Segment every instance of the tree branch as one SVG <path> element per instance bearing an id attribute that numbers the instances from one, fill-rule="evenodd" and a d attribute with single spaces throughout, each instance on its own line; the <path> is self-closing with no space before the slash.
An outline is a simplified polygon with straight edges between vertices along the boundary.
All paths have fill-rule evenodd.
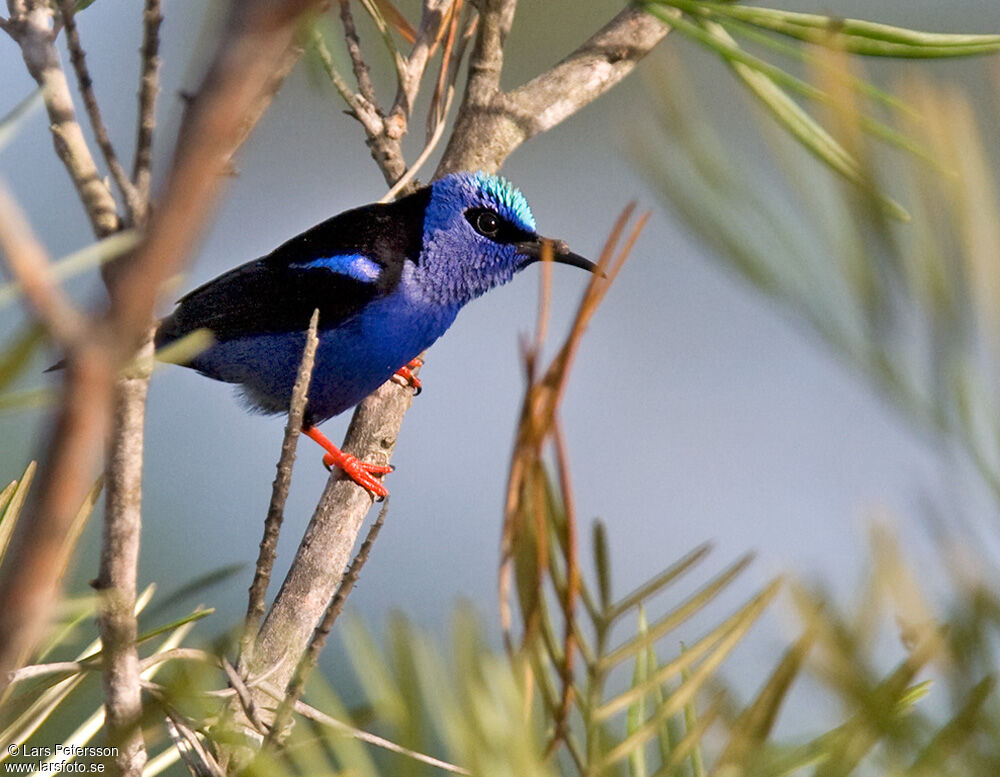
<path id="1" fill-rule="evenodd" d="M 229 161 L 267 105 L 301 51 L 296 41 L 299 17 L 321 4 L 322 0 L 247 0 L 234 6 L 226 38 L 188 112 L 178 140 L 176 158 L 156 217 L 151 223 L 147 240 L 112 284 L 112 304 L 108 322 L 117 331 L 129 333 L 134 340 L 152 322 L 152 312 L 161 282 L 176 273 L 194 246 L 225 180 Z"/>
<path id="2" fill-rule="evenodd" d="M 160 284 L 188 253 L 220 187 L 231 156 L 263 111 L 300 52 L 295 40 L 299 15 L 313 3 L 297 0 L 277 9 L 262 1 L 235 9 L 228 36 L 191 107 L 178 146 L 178 153 L 161 210 L 152 224 L 146 245 L 111 279 L 112 303 L 108 325 L 119 334 L 144 330 L 151 336 L 152 310 Z M 122 451 L 122 461 L 112 457 L 108 467 L 122 483 L 122 499 L 118 504 L 109 499 L 106 523 L 120 534 L 106 537 L 109 570 L 119 569 L 101 577 L 112 588 L 111 607 L 101 625 L 122 640 L 135 625 L 134 617 L 127 624 L 125 602 L 134 592 L 135 559 L 125 551 L 132 542 L 137 550 L 140 520 L 143 414 L 148 373 L 120 384 L 112 453 Z M 123 675 L 138 665 L 136 660 L 121 661 L 117 672 L 105 674 L 109 732 L 119 737 L 119 765 L 123 773 L 139 775 L 145 758 L 135 713 L 142 710 L 127 703 Z M 147 50 L 153 53 L 145 59 L 140 114 L 139 139 L 143 142 L 143 121 L 151 123 L 156 84 L 155 45 L 157 18 L 156 2 L 147 7 Z M 138 148 L 137 170 L 148 179 L 149 148 Z M 116 720 L 111 713 L 113 704 L 121 708 Z M 131 568 L 132 586 L 126 579 L 125 567 Z M 151 369 L 152 347 L 150 339 L 148 359 Z M 138 681 L 130 686 L 138 696 Z"/>
<path id="3" fill-rule="evenodd" d="M 5 684 L 10 670 L 24 660 L 43 630 L 58 592 L 58 577 L 51 562 L 90 483 L 92 463 L 98 459 L 110 415 L 111 386 L 118 366 L 133 355 L 136 345 L 150 329 L 153 306 L 162 281 L 179 270 L 204 226 L 223 181 L 228 160 L 259 117 L 299 54 L 294 42 L 301 15 L 319 6 L 322 0 L 243 0 L 234 7 L 230 23 L 203 85 L 189 110 L 168 184 L 144 244 L 121 266 L 110 284 L 111 304 L 108 314 L 92 328 L 83 343 L 68 354 L 64 394 L 44 468 L 39 495 L 17 527 L 0 586 L 0 684 Z M 15 32 L 21 36 L 26 61 L 41 83 L 56 82 L 58 119 L 64 123 L 73 114 L 67 87 L 57 62 L 46 58 L 55 52 L 46 30 L 47 10 L 34 8 L 19 19 Z M 94 219 L 95 227 L 107 228 L 108 222 Z"/>
<path id="4" fill-rule="evenodd" d="M 116 203 L 108 187 L 102 180 L 76 117 L 69 88 L 54 41 L 54 32 L 52 26 L 52 11 L 46 4 L 40 3 L 27 7 L 22 3 L 9 0 L 11 35 L 19 45 L 28 71 L 42 89 L 56 152 L 64 164 L 78 192 L 94 231 L 98 237 L 104 237 L 118 230 L 119 222 Z"/>
<path id="5" fill-rule="evenodd" d="M 498 93 L 503 62 L 503 44 L 511 23 L 516 6 L 516 0 L 480 0 L 476 5 L 480 13 L 477 39 L 470 58 L 466 91 L 463 105 L 488 106 Z"/>
<path id="6" fill-rule="evenodd" d="M 352 91 L 344 78 L 336 68 L 331 54 L 320 30 L 313 29 L 312 43 L 328 76 L 338 93 L 350 109 L 349 113 L 361 124 L 368 138 L 375 138 L 381 133 L 383 128 L 382 119 L 376 106 L 361 95 Z"/>
<path id="7" fill-rule="evenodd" d="M 278 708 L 266 740 L 279 743 L 283 739 L 295 705 L 304 691 L 306 680 L 316 665 L 334 624 L 342 611 L 347 598 L 353 589 L 368 558 L 374 543 L 383 525 L 388 509 L 388 497 L 378 516 L 369 529 L 368 533 L 357 554 L 352 561 L 325 611 L 322 619 L 316 627 L 305 651 L 300 659 Z"/>
<path id="8" fill-rule="evenodd" d="M 314 630 L 342 579 L 364 519 L 373 502 L 371 494 L 336 470 L 327 484 L 279 593 L 261 628 L 250 667 L 253 676 L 269 671 L 289 656 L 299 657 L 303 654 Z M 389 381 L 361 403 L 351 422 L 344 450 L 368 461 L 387 462 L 395 446 L 402 418 L 412 401 L 412 390 Z M 282 689 L 287 685 L 295 669 L 295 661 L 286 661 L 274 672 L 272 682 Z"/>
<path id="9" fill-rule="evenodd" d="M 521 121 L 527 120 L 527 138 L 550 129 L 604 93 L 628 75 L 638 63 L 670 30 L 668 25 L 639 8 L 630 6 L 568 57 L 551 69 L 509 94 L 510 110 L 518 114 Z"/>
<path id="10" fill-rule="evenodd" d="M 123 197 L 132 223 L 138 223 L 138 217 L 142 207 L 138 199 L 137 193 L 119 160 L 113 146 L 106 126 L 103 120 L 93 87 L 93 83 L 87 67 L 85 55 L 75 21 L 74 0 L 59 0 L 59 8 L 65 31 L 65 39 L 80 91 L 96 142 L 102 153 L 111 176 Z"/>
<path id="11" fill-rule="evenodd" d="M 289 414 L 267 514 L 254 577 L 249 592 L 248 606 L 240 649 L 239 666 L 243 668 L 252 652 L 256 635 L 266 609 L 266 595 L 275 559 L 285 504 L 290 487 L 297 443 L 302 427 L 307 400 L 307 395 L 318 345 L 318 329 L 319 311 L 315 309 L 310 321 L 301 362 L 293 389 Z"/>
<path id="12" fill-rule="evenodd" d="M 448 4 L 458 2 L 458 0 L 425 0 L 417 36 L 410 54 L 406 61 L 405 72 L 399 80 L 397 95 L 390 115 L 398 115 L 405 120 L 411 113 L 426 67 L 434 48 L 437 36 L 444 19 L 444 9 Z"/>
<path id="13" fill-rule="evenodd" d="M 103 680 L 108 741 L 118 748 L 114 761 L 116 773 L 130 777 L 140 777 L 147 758 L 141 727 L 142 708 L 140 663 L 136 647 L 137 627 L 135 604 L 142 517 L 141 512 L 145 403 L 153 362 L 152 330 L 137 356 L 133 373 L 117 380 L 113 394 L 111 439 L 107 456 L 107 492 L 99 574 L 95 587 L 101 593 L 98 612 L 98 623 L 103 649 Z"/>
<path id="14" fill-rule="evenodd" d="M 340 0 L 340 16 L 344 32 L 344 36 L 360 95 L 371 105 L 377 105 L 377 99 L 367 64 L 361 51 L 360 44 L 350 7 L 349 0 Z"/>
<path id="15" fill-rule="evenodd" d="M 136 147 L 133 171 L 133 179 L 137 193 L 144 210 L 148 211 L 150 192 L 153 135 L 156 124 L 155 115 L 155 106 L 159 85 L 159 29 L 163 19 L 160 10 L 160 0 L 146 0 L 143 16 L 144 23 L 143 40 L 141 51 L 142 61 L 139 94 L 139 108 Z M 145 212 L 142 219 L 149 215 Z"/>
<path id="16" fill-rule="evenodd" d="M 523 142 L 541 132 L 547 131 L 614 86 L 634 69 L 636 65 L 669 31 L 669 25 L 630 5 L 568 57 L 548 71 L 507 95 L 493 88 L 493 63 L 499 55 L 495 50 L 502 42 L 495 32 L 484 32 L 482 26 L 473 59 L 481 72 L 475 82 L 471 75 L 451 140 L 438 169 L 438 175 L 465 169 L 496 171 L 505 159 Z"/>
<path id="17" fill-rule="evenodd" d="M 336 70 L 321 35 L 317 34 L 314 41 L 323 63 L 335 87 L 365 130 L 367 143 L 373 158 L 391 187 L 396 187 L 409 173 L 402 151 L 401 140 L 407 131 L 409 119 L 428 62 L 436 46 L 448 0 L 425 0 L 420 24 L 410 56 L 404 59 L 395 48 L 389 30 L 382 31 L 396 65 L 398 80 L 397 94 L 392 107 L 387 113 L 379 108 L 348 3 L 342 0 L 340 7 L 346 42 L 359 89 L 359 93 L 353 93 Z M 437 142 L 435 138 L 428 146 Z"/>

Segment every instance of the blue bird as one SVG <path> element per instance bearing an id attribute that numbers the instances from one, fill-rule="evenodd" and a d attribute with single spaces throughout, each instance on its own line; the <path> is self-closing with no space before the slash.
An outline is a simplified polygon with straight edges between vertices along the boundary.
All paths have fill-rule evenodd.
<path id="1" fill-rule="evenodd" d="M 505 179 L 480 172 L 452 174 L 391 203 L 368 205 L 339 214 L 294 237 L 264 257 L 236 267 L 182 297 L 173 313 L 160 321 L 154 341 L 159 349 L 197 330 L 208 329 L 214 342 L 185 365 L 213 379 L 238 384 L 250 408 L 267 414 L 286 412 L 304 347 L 305 332 L 314 309 L 319 309 L 319 342 L 302 431 L 325 448 L 324 464 L 344 470 L 354 481 L 381 499 L 389 492 L 374 476 L 391 472 L 391 467 L 367 463 L 339 450 L 315 426 L 353 406 L 397 373 L 418 389 L 420 384 L 409 371 L 418 356 L 448 330 L 462 306 L 490 289 L 510 281 L 516 272 L 540 258 L 543 244 L 524 196 Z M 571 252 L 562 241 L 553 241 L 554 261 L 594 271 L 595 264 Z"/>

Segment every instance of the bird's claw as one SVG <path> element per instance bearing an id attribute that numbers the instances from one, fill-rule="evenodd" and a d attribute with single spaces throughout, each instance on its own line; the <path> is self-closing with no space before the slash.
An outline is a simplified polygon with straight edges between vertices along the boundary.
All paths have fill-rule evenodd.
<path id="1" fill-rule="evenodd" d="M 413 374 L 412 370 L 419 368 L 423 365 L 423 360 L 417 356 L 406 365 L 398 369 L 391 379 L 394 382 L 401 386 L 405 387 L 409 386 L 413 388 L 413 395 L 416 396 L 422 392 L 422 384 L 419 378 Z"/>
<path id="2" fill-rule="evenodd" d="M 327 469 L 332 471 L 334 465 L 340 469 L 357 484 L 370 492 L 378 501 L 382 501 L 389 493 L 385 486 L 371 475 L 376 474 L 389 474 L 395 470 L 394 465 L 382 465 L 362 461 L 351 454 L 342 453 L 342 457 L 338 459 L 330 453 L 326 453 L 323 458 L 323 464 Z"/>
<path id="3" fill-rule="evenodd" d="M 322 460 L 325 467 L 330 471 L 335 466 L 339 468 L 358 485 L 369 491 L 378 502 L 388 496 L 388 491 L 382 483 L 375 479 L 372 475 L 381 475 L 393 472 L 395 468 L 391 465 L 376 464 L 361 461 L 355 456 L 339 449 L 324 435 L 315 426 L 303 425 L 302 433 L 311 438 L 327 451 Z"/>

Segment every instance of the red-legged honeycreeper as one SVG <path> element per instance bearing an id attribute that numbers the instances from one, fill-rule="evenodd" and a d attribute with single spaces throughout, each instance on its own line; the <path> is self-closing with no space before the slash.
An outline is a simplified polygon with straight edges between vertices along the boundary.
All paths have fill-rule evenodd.
<path id="1" fill-rule="evenodd" d="M 302 431 L 326 448 L 325 465 L 339 467 L 378 498 L 388 491 L 373 475 L 388 473 L 392 468 L 365 463 L 337 449 L 315 426 L 353 406 L 398 372 L 418 387 L 407 367 L 449 328 L 462 306 L 490 289 L 510 281 L 516 272 L 541 258 L 542 242 L 524 196 L 503 178 L 483 173 L 456 173 L 389 204 L 371 204 L 339 214 L 294 237 L 264 257 L 232 269 L 186 295 L 159 325 L 154 339 L 159 349 L 194 331 L 207 328 L 214 342 L 186 364 L 212 379 L 238 384 L 250 408 L 266 413 L 286 412 L 304 347 L 305 332 L 314 309 L 319 309 L 319 341 Z M 595 264 L 569 251 L 562 241 L 552 241 L 554 261 L 594 271 Z"/>

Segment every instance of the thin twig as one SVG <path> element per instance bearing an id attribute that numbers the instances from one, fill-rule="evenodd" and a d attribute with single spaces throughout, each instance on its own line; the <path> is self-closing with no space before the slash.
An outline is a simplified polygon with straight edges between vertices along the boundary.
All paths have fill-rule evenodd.
<path id="1" fill-rule="evenodd" d="M 197 777 L 225 777 L 225 773 L 205 746 L 194 730 L 174 711 L 170 705 L 164 704 L 164 709 L 166 713 L 166 725 L 173 744 L 193 775 Z"/>
<path id="2" fill-rule="evenodd" d="M 163 684 L 144 679 L 142 682 L 142 689 L 159 698 L 168 698 L 171 694 L 171 690 Z M 220 699 L 231 700 L 237 698 L 237 692 L 232 687 L 200 691 L 200 695 L 214 699 Z"/>
<path id="3" fill-rule="evenodd" d="M 280 740 L 291 718 L 294 706 L 303 692 L 306 680 L 318 662 L 319 655 L 325 645 L 331 630 L 356 582 L 383 525 L 388 509 L 389 499 L 387 498 L 361 546 L 329 604 L 306 649 L 299 661 L 292 679 L 277 710 L 274 722 L 265 740 L 274 743 Z"/>
<path id="4" fill-rule="evenodd" d="M 115 201 L 110 190 L 101 177 L 77 119 L 69 86 L 55 45 L 51 8 L 43 4 L 32 4 L 29 9 L 24 3 L 9 1 L 10 17 L 9 31 L 21 48 L 22 56 L 29 73 L 42 89 L 56 151 L 65 166 L 78 193 L 96 235 L 104 237 L 118 230 L 120 225 Z"/>
<path id="5" fill-rule="evenodd" d="M 428 112 L 427 125 L 427 135 L 433 135 L 438 126 L 444 119 L 447 114 L 447 105 L 450 105 L 450 91 L 454 82 L 451 78 L 452 72 L 457 73 L 457 68 L 453 67 L 452 55 L 455 51 L 455 45 L 460 18 L 463 7 L 463 0 L 455 0 L 449 7 L 449 14 L 446 20 L 447 29 L 438 76 Z"/>
<path id="6" fill-rule="evenodd" d="M 445 21 L 445 8 L 461 0 L 425 0 L 423 7 L 419 30 L 409 57 L 404 60 L 397 52 L 397 73 L 398 83 L 397 94 L 390 115 L 398 114 L 401 118 L 410 116 L 428 62 L 439 39 L 439 34 Z"/>
<path id="7" fill-rule="evenodd" d="M 360 95 L 351 90 L 345 79 L 336 68 L 332 55 L 327 45 L 322 31 L 318 26 L 314 25 L 311 31 L 311 42 L 320 58 L 321 63 L 334 86 L 344 101 L 354 111 Z"/>
<path id="8" fill-rule="evenodd" d="M 340 0 L 340 16 L 344 30 L 345 39 L 360 94 L 370 105 L 377 106 L 377 100 L 367 64 L 361 51 L 360 44 L 350 7 L 349 0 Z"/>
<path id="9" fill-rule="evenodd" d="M 106 471 L 109 486 L 106 504 L 99 581 L 104 594 L 98 620 L 106 655 L 103 677 L 108 737 L 119 743 L 115 761 L 119 774 L 140 776 L 147 760 L 140 722 L 142 712 L 141 667 L 136 646 L 137 624 L 134 612 L 142 519 L 142 480 L 146 397 L 153 366 L 153 327 L 149 325 L 143 345 L 114 387 L 114 408 Z M 145 226 L 150 214 L 151 155 L 159 65 L 159 29 L 162 19 L 158 0 L 147 0 L 145 5 L 141 71 L 133 180 L 128 182 L 109 142 L 101 142 L 100 117 L 76 30 L 71 0 L 60 0 L 68 40 L 87 108 L 104 155 L 123 193 L 132 223 Z"/>
<path id="10" fill-rule="evenodd" d="M 555 448 L 560 492 L 565 516 L 565 548 L 566 580 L 565 593 L 560 602 L 562 608 L 564 621 L 563 666 L 558 669 L 564 686 L 559 711 L 555 718 L 555 729 L 551 742 L 564 741 L 569 733 L 569 718 L 574 694 L 573 675 L 576 641 L 576 603 L 580 587 L 580 576 L 578 556 L 577 527 L 576 511 L 570 474 L 567 442 L 557 415 L 553 417 L 552 434 Z"/>
<path id="11" fill-rule="evenodd" d="M 470 775 L 469 771 L 456 765 L 410 749 L 379 736 L 347 724 L 299 700 L 294 704 L 294 712 L 300 715 L 353 738 L 391 752 L 397 753 L 455 774 Z M 285 697 L 284 691 L 269 683 L 259 683 L 262 692 L 268 699 L 280 703 Z M 233 693 L 231 689 L 227 689 L 230 695 Z"/>
<path id="12" fill-rule="evenodd" d="M 401 81 L 406 78 L 407 70 L 407 62 L 397 47 L 391 31 L 382 13 L 372 0 L 359 0 L 378 30 L 389 55 L 393 62 L 397 76 L 397 81 Z"/>
<path id="13" fill-rule="evenodd" d="M 239 666 L 244 669 L 251 653 L 260 622 L 266 609 L 266 595 L 276 555 L 277 545 L 292 474 L 297 443 L 302 427 L 318 342 L 318 331 L 319 309 L 313 312 L 306 335 L 304 350 L 292 393 L 291 405 L 267 514 L 253 581 L 249 590 L 249 599 L 243 634 L 241 640 Z"/>
<path id="14" fill-rule="evenodd" d="M 153 135 L 156 124 L 155 115 L 155 108 L 159 85 L 159 71 L 161 62 L 159 55 L 159 30 L 163 18 L 160 9 L 160 0 L 146 0 L 143 15 L 143 41 L 141 51 L 142 60 L 139 93 L 139 110 L 138 114 L 136 148 L 132 177 L 144 217 L 148 217 L 148 209 L 150 195 Z"/>
<path id="15" fill-rule="evenodd" d="M 295 711 L 304 717 L 344 733 L 356 739 L 372 744 L 385 750 L 403 755 L 418 761 L 455 774 L 464 775 L 472 775 L 470 771 L 464 768 L 402 746 L 384 738 L 350 726 L 298 700 L 295 705 Z"/>
<path id="16" fill-rule="evenodd" d="M 77 78 L 78 85 L 96 142 L 102 153 L 112 178 L 123 197 L 132 223 L 139 223 L 140 214 L 143 209 L 135 187 L 129 179 L 115 151 L 106 126 L 103 120 L 93 87 L 93 82 L 86 63 L 86 57 L 75 21 L 74 0 L 59 0 L 59 9 L 65 31 L 65 38 L 72 65 Z"/>
<path id="17" fill-rule="evenodd" d="M 98 653 L 85 659 L 29 665 L 10 673 L 9 680 L 11 685 L 38 677 L 54 674 L 83 672 L 98 669 L 103 659 L 103 653 Z M 144 672 L 154 665 L 168 661 L 183 660 L 205 663 L 222 668 L 218 655 L 195 648 L 174 648 L 169 650 L 155 653 L 140 661 L 140 670 Z"/>
<path id="18" fill-rule="evenodd" d="M 383 121 L 376 107 L 359 94 L 352 91 L 348 85 L 345 79 L 335 67 L 332 56 L 320 29 L 314 25 L 312 32 L 312 43 L 315 48 L 323 66 L 335 88 L 350 109 L 350 113 L 361 123 L 368 137 L 375 137 L 383 131 Z"/>
<path id="19" fill-rule="evenodd" d="M 348 0 L 341 0 L 340 8 L 346 43 L 360 92 L 353 101 L 349 100 L 354 115 L 363 125 L 371 155 L 380 168 L 387 183 L 391 186 L 406 173 L 406 164 L 402 154 L 401 138 L 405 131 L 405 122 L 389 121 L 378 106 L 377 99 L 361 49 Z M 351 91 L 334 82 L 343 97 Z M 328 67 L 332 78 L 335 71 Z"/>
<path id="20" fill-rule="evenodd" d="M 222 667 L 227 676 L 230 686 L 235 691 L 243 712 L 259 733 L 263 735 L 269 729 L 261 718 L 258 706 L 251 692 L 240 673 L 228 660 L 222 659 Z"/>
<path id="21" fill-rule="evenodd" d="M 179 647 L 155 653 L 140 661 L 140 667 L 143 672 L 155 665 L 163 662 L 180 660 L 204 663 L 219 667 L 221 663 L 219 656 L 207 651 L 195 648 L 183 648 Z"/>
<path id="22" fill-rule="evenodd" d="M 53 674 L 73 674 L 94 669 L 96 665 L 91 661 L 64 661 L 44 664 L 38 664 L 26 666 L 12 672 L 8 676 L 8 683 L 11 685 L 28 680 Z"/>
<path id="23" fill-rule="evenodd" d="M 413 180 L 416 175 L 433 153 L 444 133 L 445 122 L 441 121 L 436 128 L 434 133 L 428 141 L 425 147 L 414 162 L 379 201 L 385 203 L 394 200 Z"/>

